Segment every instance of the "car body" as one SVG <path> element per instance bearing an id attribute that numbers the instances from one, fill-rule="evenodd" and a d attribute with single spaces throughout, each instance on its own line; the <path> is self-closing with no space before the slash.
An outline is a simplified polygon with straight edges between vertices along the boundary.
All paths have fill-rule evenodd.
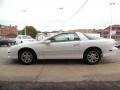
<path id="1" fill-rule="evenodd" d="M 16 44 L 26 43 L 36 41 L 36 40 L 31 37 L 32 36 L 26 35 L 18 35 L 16 38 Z"/>
<path id="2" fill-rule="evenodd" d="M 0 46 L 5 45 L 9 46 L 15 44 L 15 41 L 5 37 L 1 36 L 0 37 Z"/>
<path id="3" fill-rule="evenodd" d="M 30 43 L 25 43 L 18 45 L 13 46 L 9 48 L 8 53 L 9 57 L 12 58 L 17 59 L 24 64 L 31 64 L 37 60 L 42 59 L 42 60 L 45 59 L 82 59 L 89 64 L 95 64 L 99 62 L 102 58 L 102 57 L 112 55 L 116 53 L 117 49 L 114 45 L 115 41 L 112 39 L 105 39 L 101 38 L 89 39 L 85 34 L 77 32 L 62 32 L 47 38 L 41 41 L 38 41 Z"/>

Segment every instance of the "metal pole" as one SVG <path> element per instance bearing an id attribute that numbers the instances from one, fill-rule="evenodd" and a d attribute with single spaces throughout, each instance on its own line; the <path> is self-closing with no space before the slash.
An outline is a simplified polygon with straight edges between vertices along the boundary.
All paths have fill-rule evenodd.
<path id="1" fill-rule="evenodd" d="M 111 39 L 111 35 L 112 25 L 112 5 L 111 7 L 112 3 L 110 3 L 110 34 L 109 32 L 110 36 L 110 40 Z"/>
<path id="2" fill-rule="evenodd" d="M 22 11 L 24 14 L 24 18 L 25 20 L 25 16 L 26 10 L 22 10 Z M 25 32 L 24 32 L 26 36 L 26 25 L 24 29 L 25 29 Z"/>
<path id="3" fill-rule="evenodd" d="M 109 3 L 110 7 L 110 31 L 109 32 L 110 38 L 111 40 L 111 36 L 112 26 L 112 6 L 116 4 L 114 3 Z"/>
<path id="4" fill-rule="evenodd" d="M 59 7 L 59 10 L 61 19 L 62 21 L 62 16 L 64 8 L 65 7 Z M 60 27 L 59 31 L 62 31 L 63 29 L 63 23 L 60 23 L 60 24 L 59 28 Z"/>
<path id="5" fill-rule="evenodd" d="M 26 35 L 26 25 L 25 27 L 25 37 Z"/>

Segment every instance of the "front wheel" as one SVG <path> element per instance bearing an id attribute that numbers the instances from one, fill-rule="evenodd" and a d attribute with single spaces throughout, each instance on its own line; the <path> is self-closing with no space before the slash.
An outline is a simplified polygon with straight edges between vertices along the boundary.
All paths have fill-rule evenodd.
<path id="1" fill-rule="evenodd" d="M 33 64 L 36 60 L 36 56 L 34 52 L 30 50 L 23 50 L 19 52 L 18 57 L 19 61 L 23 64 L 30 65 L 28 64 Z"/>
<path id="2" fill-rule="evenodd" d="M 86 63 L 91 64 L 96 64 L 100 62 L 102 56 L 101 55 L 100 51 L 99 51 L 95 49 L 91 50 L 86 51 L 85 56 L 84 54 L 84 59 Z"/>

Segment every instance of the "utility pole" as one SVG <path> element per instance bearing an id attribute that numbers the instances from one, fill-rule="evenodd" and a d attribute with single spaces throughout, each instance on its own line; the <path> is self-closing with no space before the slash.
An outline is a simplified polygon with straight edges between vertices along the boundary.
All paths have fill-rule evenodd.
<path id="1" fill-rule="evenodd" d="M 25 27 L 25 36 L 26 34 L 26 25 Z"/>
<path id="2" fill-rule="evenodd" d="M 26 10 L 22 10 L 22 12 L 24 15 L 24 19 L 25 21 L 25 16 Z M 26 24 L 24 30 L 25 28 L 25 32 L 24 32 L 26 36 L 27 32 L 26 34 Z"/>
<path id="3" fill-rule="evenodd" d="M 110 37 L 109 37 L 111 40 L 111 36 L 112 32 L 111 34 L 112 28 L 112 6 L 116 5 L 114 4 L 116 3 L 109 3 L 110 7 L 110 29 L 109 33 Z"/>
<path id="4" fill-rule="evenodd" d="M 60 7 L 58 8 L 59 10 L 60 15 L 59 15 L 61 18 L 62 21 L 62 18 L 64 7 Z M 63 31 L 63 23 L 64 22 L 60 23 L 60 26 L 59 31 Z"/>

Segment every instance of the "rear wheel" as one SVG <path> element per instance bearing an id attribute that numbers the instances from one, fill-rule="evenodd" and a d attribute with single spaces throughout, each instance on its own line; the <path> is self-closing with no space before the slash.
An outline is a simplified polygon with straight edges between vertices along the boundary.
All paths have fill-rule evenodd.
<path id="1" fill-rule="evenodd" d="M 33 64 L 36 60 L 36 56 L 34 52 L 30 50 L 23 50 L 19 52 L 18 57 L 19 61 L 23 64 L 30 65 L 28 64 Z"/>
<path id="2" fill-rule="evenodd" d="M 87 51 L 86 52 L 84 56 L 84 59 L 86 63 L 91 64 L 96 64 L 100 62 L 102 56 L 101 55 L 100 51 L 96 49 L 92 49 Z"/>

